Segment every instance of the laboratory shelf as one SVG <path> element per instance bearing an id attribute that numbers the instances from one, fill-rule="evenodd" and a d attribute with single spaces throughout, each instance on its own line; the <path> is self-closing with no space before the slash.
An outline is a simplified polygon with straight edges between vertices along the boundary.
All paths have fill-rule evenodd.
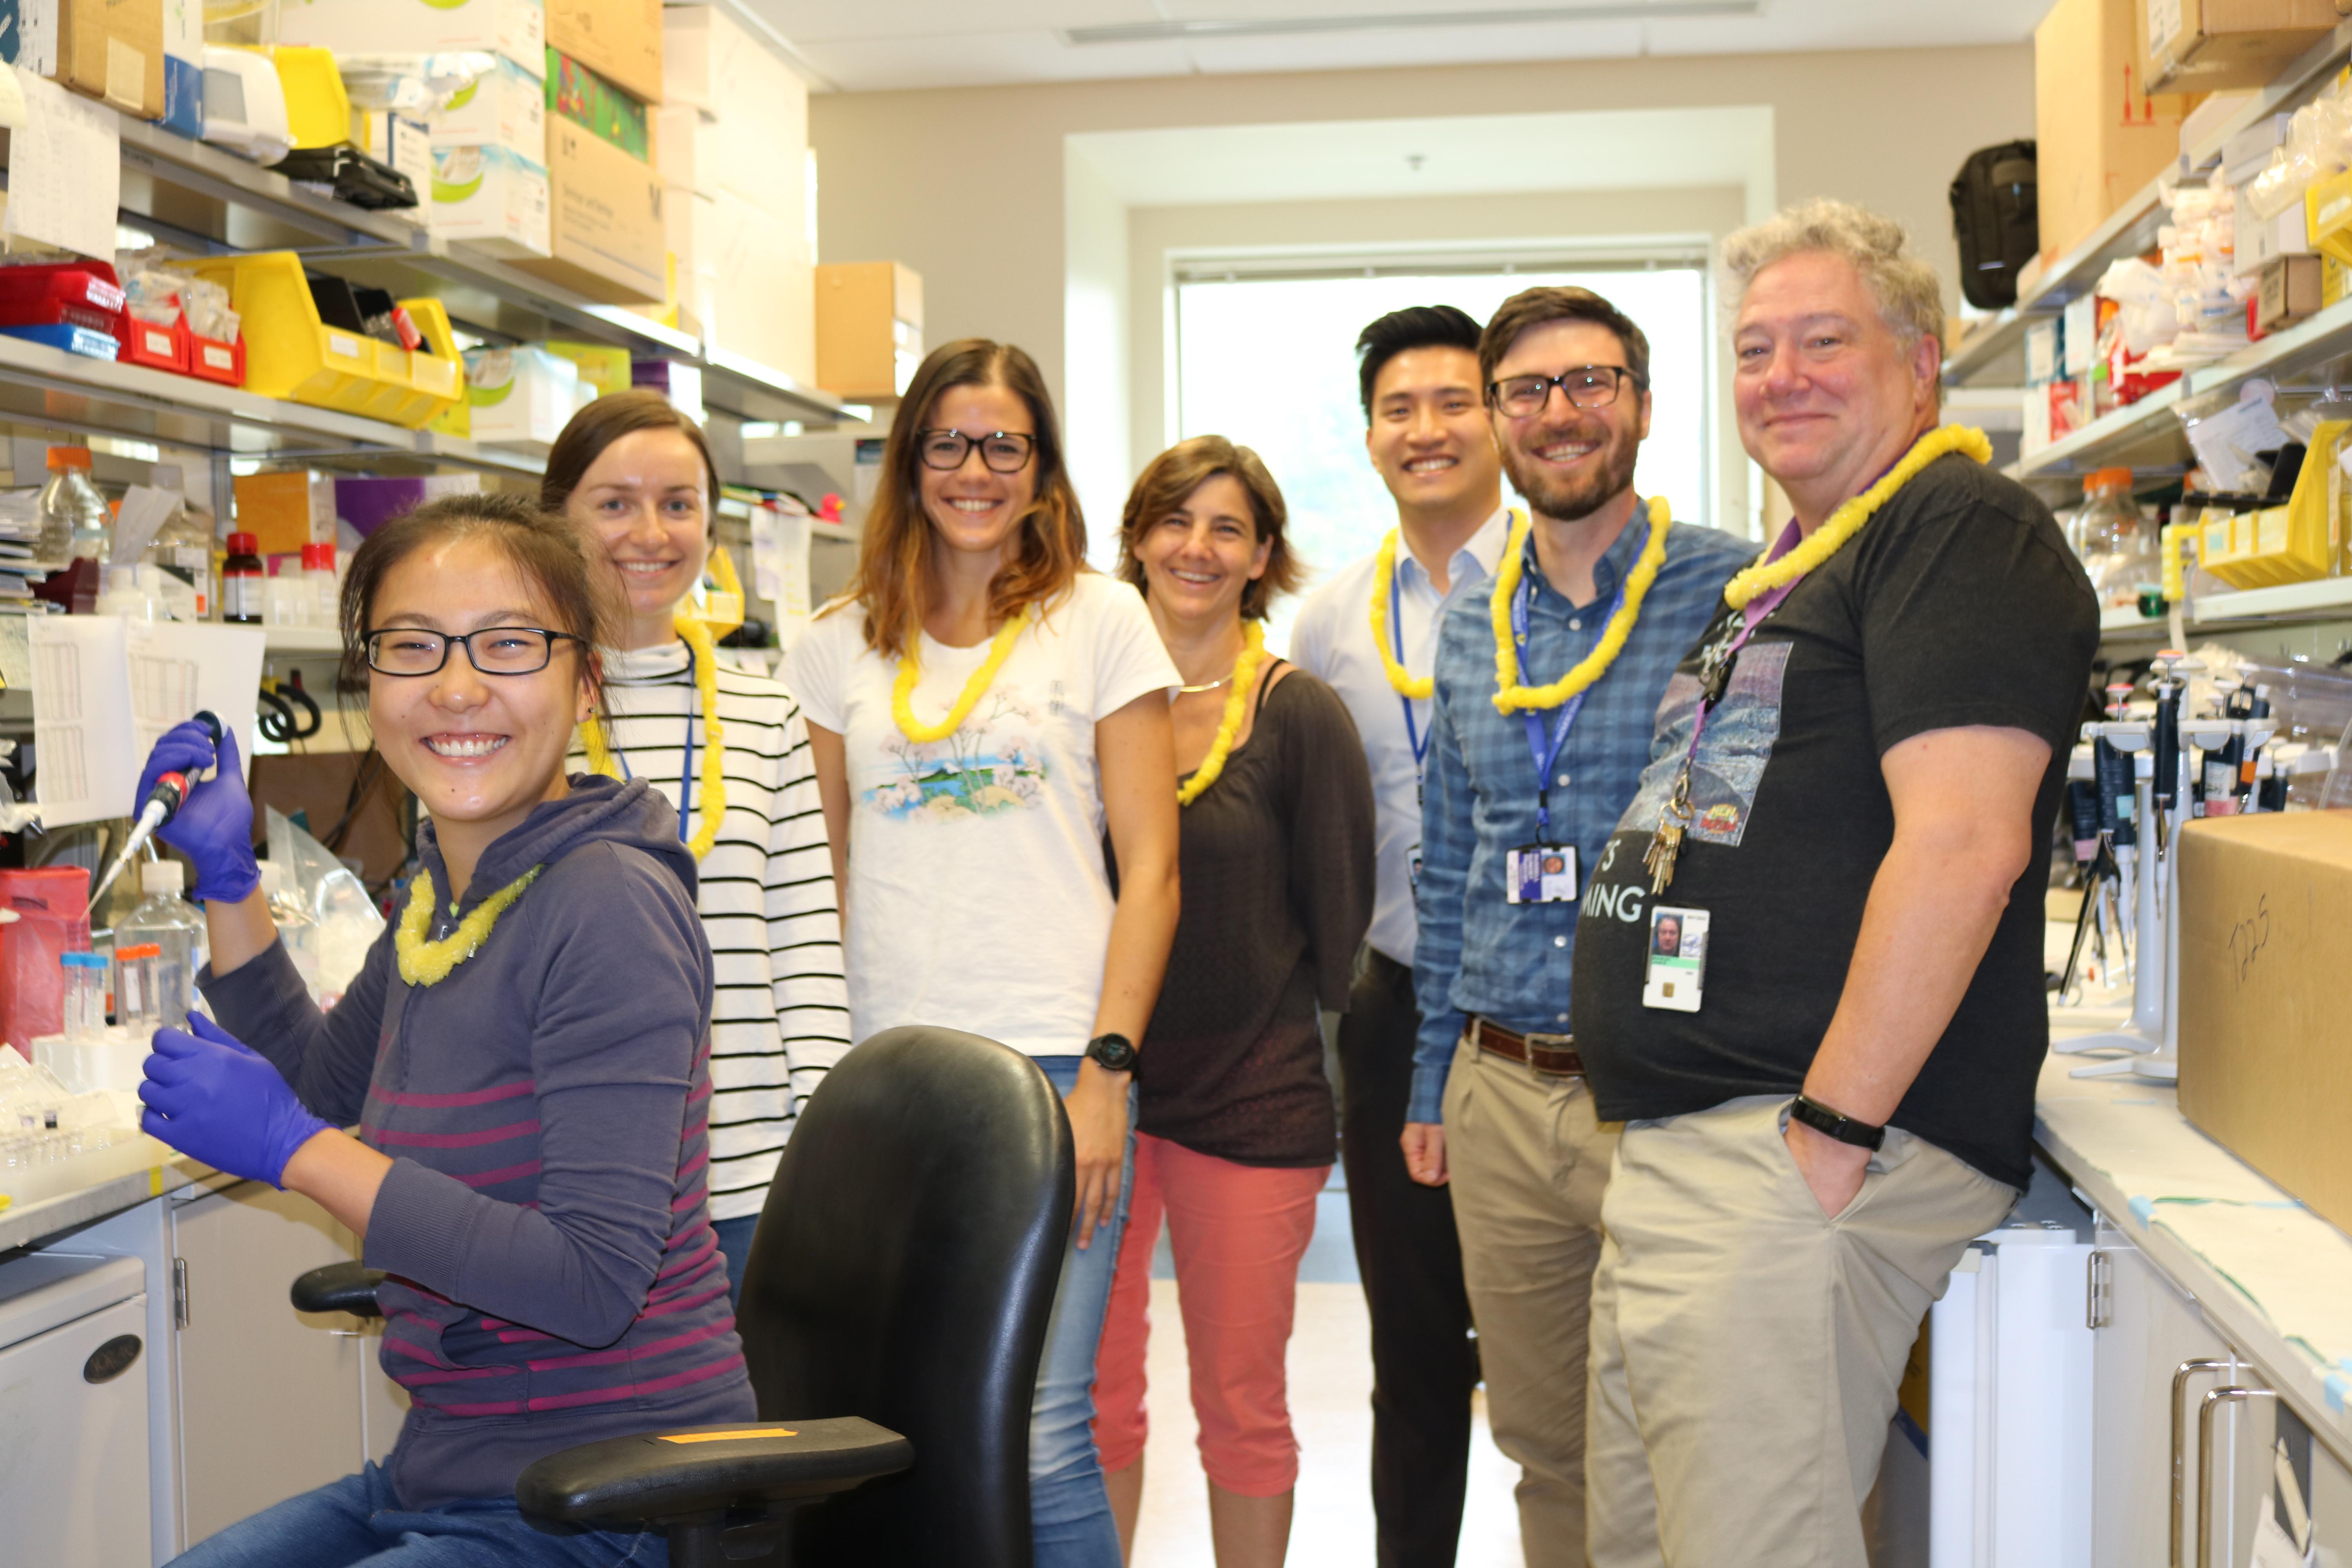
<path id="1" fill-rule="evenodd" d="M 342 644 L 339 628 L 325 626 L 265 626 L 265 653 L 273 656 L 306 656 L 340 655 Z"/>
<path id="2" fill-rule="evenodd" d="M 2200 629 L 2248 625 L 2308 623 L 2352 617 L 2352 577 L 2327 577 L 2303 583 L 2209 595 L 2187 602 L 2185 620 L 2189 627 Z M 2103 638 L 2167 637 L 2168 618 L 2147 618 L 2129 607 L 2104 611 L 2100 621 Z"/>

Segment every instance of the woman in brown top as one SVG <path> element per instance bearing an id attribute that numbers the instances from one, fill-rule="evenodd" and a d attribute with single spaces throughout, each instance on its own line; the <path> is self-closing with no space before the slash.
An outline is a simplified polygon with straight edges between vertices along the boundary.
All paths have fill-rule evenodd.
<path id="1" fill-rule="evenodd" d="M 1139 1070 L 1139 1138 L 1130 1209 L 1097 1364 L 1096 1434 L 1124 1548 L 1130 1552 L 1141 1491 L 1149 1275 L 1162 1216 L 1170 1226 L 1219 1568 L 1281 1564 L 1286 1549 L 1297 1463 L 1283 1379 L 1298 1269 L 1337 1142 L 1333 1094 L 1323 1071 L 1318 1005 L 1345 1009 L 1352 959 L 1371 916 L 1374 805 L 1365 757 L 1346 708 L 1322 681 L 1262 652 L 1259 625 L 1273 596 L 1295 586 L 1300 571 L 1285 545 L 1283 498 L 1256 455 L 1219 437 L 1199 437 L 1160 454 L 1139 479 L 1124 510 L 1121 575 L 1139 588 L 1183 680 L 1172 710 L 1180 775 L 1181 915 Z"/>

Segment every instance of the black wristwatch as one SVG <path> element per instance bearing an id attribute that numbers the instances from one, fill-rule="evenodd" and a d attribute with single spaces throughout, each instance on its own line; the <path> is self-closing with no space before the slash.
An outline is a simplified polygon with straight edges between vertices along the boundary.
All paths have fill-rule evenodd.
<path id="1" fill-rule="evenodd" d="M 1116 1072 L 1129 1072 L 1133 1070 L 1139 1053 L 1134 1043 L 1123 1035 L 1108 1033 L 1090 1040 L 1083 1054 L 1108 1070 Z"/>
<path id="2" fill-rule="evenodd" d="M 1792 1119 L 1838 1142 L 1876 1152 L 1883 1146 L 1886 1129 L 1882 1125 L 1873 1125 L 1846 1116 L 1801 1094 L 1794 1100 L 1790 1112 Z"/>

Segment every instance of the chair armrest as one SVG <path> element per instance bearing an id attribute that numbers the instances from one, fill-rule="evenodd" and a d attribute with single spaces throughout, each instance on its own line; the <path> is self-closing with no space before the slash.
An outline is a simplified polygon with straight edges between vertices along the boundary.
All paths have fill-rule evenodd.
<path id="1" fill-rule="evenodd" d="M 384 1271 L 366 1268 L 357 1262 L 343 1262 L 319 1267 L 301 1274 L 293 1282 L 289 1295 L 296 1310 L 308 1313 L 342 1312 L 362 1317 L 380 1317 L 375 1292 L 385 1277 Z"/>
<path id="2" fill-rule="evenodd" d="M 701 1426 L 600 1440 L 563 1450 L 533 1462 L 518 1479 L 515 1496 L 525 1518 L 605 1528 L 642 1529 L 697 1516 L 852 1489 L 866 1480 L 905 1470 L 913 1464 L 913 1446 L 907 1438 L 861 1417 Z"/>

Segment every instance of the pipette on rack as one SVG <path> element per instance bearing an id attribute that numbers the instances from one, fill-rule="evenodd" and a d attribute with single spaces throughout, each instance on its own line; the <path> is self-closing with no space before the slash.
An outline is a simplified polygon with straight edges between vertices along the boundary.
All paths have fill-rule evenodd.
<path id="1" fill-rule="evenodd" d="M 189 793 L 191 783 L 184 774 L 173 770 L 158 776 L 122 847 L 90 894 L 89 908 L 95 911 L 104 893 L 155 831 L 173 818 Z M 205 725 L 216 748 L 223 740 L 223 730 L 218 718 L 209 710 L 198 710 L 192 718 Z"/>

